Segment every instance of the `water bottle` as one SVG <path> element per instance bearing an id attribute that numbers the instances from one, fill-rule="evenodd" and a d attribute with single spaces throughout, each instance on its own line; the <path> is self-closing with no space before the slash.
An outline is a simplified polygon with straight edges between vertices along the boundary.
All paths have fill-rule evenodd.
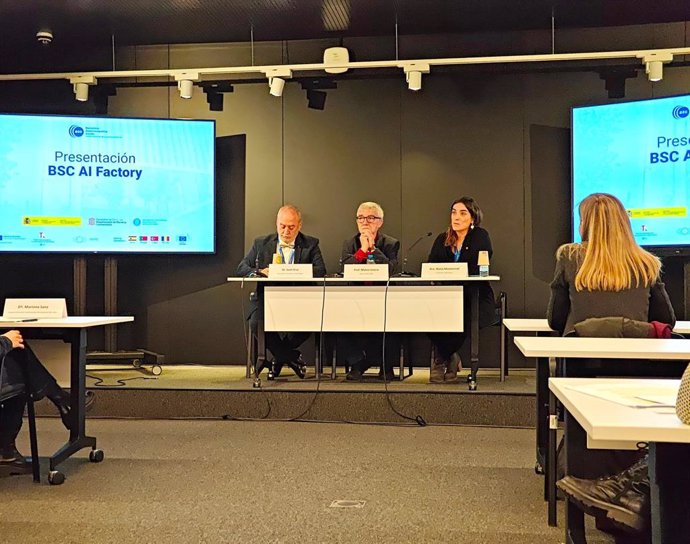
<path id="1" fill-rule="evenodd" d="M 479 277 L 485 277 L 489 276 L 489 260 L 488 251 L 479 251 L 478 261 Z"/>
<path id="2" fill-rule="evenodd" d="M 370 253 L 367 255 L 366 264 L 376 264 L 375 259 L 373 253 Z"/>

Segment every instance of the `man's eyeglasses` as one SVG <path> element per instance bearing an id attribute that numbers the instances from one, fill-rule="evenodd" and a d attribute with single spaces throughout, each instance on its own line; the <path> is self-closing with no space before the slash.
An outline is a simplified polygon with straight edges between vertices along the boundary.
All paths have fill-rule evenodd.
<path id="1" fill-rule="evenodd" d="M 372 215 L 367 216 L 359 215 L 355 217 L 358 222 L 363 222 L 372 223 L 376 221 L 381 219 L 381 217 L 380 217 Z"/>

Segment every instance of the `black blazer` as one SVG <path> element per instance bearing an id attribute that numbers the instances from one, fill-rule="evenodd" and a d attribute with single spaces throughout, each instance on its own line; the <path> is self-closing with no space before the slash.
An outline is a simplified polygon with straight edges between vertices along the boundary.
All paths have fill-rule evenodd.
<path id="1" fill-rule="evenodd" d="M 246 276 L 257 268 L 260 269 L 266 268 L 272 261 L 278 242 L 278 234 L 274 233 L 269 235 L 259 237 L 255 239 L 251 249 L 238 266 L 236 273 L 237 276 Z M 306 235 L 300 232 L 295 239 L 295 251 L 294 262 L 297 264 L 304 264 L 313 263 L 313 277 L 322 277 L 326 275 L 326 267 L 319 246 L 319 239 Z"/>
<path id="2" fill-rule="evenodd" d="M 490 259 L 493 253 L 491 242 L 488 231 L 480 227 L 476 227 L 469 230 L 464 240 L 459 262 L 468 263 L 468 274 L 473 275 L 479 275 L 478 261 L 479 251 L 488 251 Z M 493 291 L 489 282 L 482 282 L 477 285 L 479 292 L 479 321 L 480 327 L 489 326 L 497 321 L 495 300 Z M 444 232 L 437 236 L 433 244 L 427 262 L 436 263 L 455 262 L 452 248 L 444 245 L 446 233 Z M 470 289 L 465 289 L 465 298 L 464 303 L 465 311 L 468 315 L 471 308 L 469 294 Z"/>
<path id="3" fill-rule="evenodd" d="M 377 264 L 388 264 L 391 275 L 397 267 L 400 247 L 400 242 L 396 239 L 381 232 L 378 232 L 375 244 L 375 249 L 373 253 L 374 259 Z M 353 255 L 361 248 L 360 237 L 359 233 L 353 237 L 344 241 L 341 256 L 341 264 L 356 264 L 357 262 Z"/>

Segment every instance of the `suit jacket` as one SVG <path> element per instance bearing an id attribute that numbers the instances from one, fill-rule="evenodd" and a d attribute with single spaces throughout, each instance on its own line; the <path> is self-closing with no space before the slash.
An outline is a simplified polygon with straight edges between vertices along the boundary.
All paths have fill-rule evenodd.
<path id="1" fill-rule="evenodd" d="M 254 242 L 249 252 L 239 264 L 236 273 L 239 276 L 246 276 L 257 268 L 262 269 L 268 267 L 272 262 L 273 256 L 276 252 L 278 241 L 278 234 L 274 233 L 265 236 L 257 237 Z M 326 275 L 326 269 L 319 246 L 319 239 L 306 235 L 300 232 L 295 239 L 295 245 L 294 264 L 313 264 L 313 273 L 314 277 L 322 277 Z"/>
<path id="2" fill-rule="evenodd" d="M 390 273 L 393 273 L 397 266 L 400 247 L 400 242 L 396 239 L 378 231 L 373 254 L 376 264 L 388 264 Z M 344 241 L 341 256 L 341 260 L 342 264 L 357 264 L 354 255 L 361 247 L 359 232 L 354 237 Z"/>
<path id="3" fill-rule="evenodd" d="M 468 274 L 473 275 L 479 275 L 478 261 L 479 251 L 488 251 L 489 257 L 493 254 L 491 242 L 488 232 L 479 226 L 469 230 L 464 240 L 459 261 L 468 264 Z M 477 287 L 479 291 L 479 321 L 480 327 L 492 325 L 497 321 L 495 300 L 493 291 L 489 282 L 481 282 Z M 436 237 L 428 258 L 428 262 L 436 263 L 455 262 L 453 248 L 444 245 L 446 234 L 445 231 Z M 465 289 L 465 312 L 469 315 L 470 308 L 469 289 Z"/>

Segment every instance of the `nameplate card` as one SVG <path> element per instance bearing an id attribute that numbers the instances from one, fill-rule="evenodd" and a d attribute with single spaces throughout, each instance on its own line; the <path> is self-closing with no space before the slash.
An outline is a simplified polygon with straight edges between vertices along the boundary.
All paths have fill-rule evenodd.
<path id="1" fill-rule="evenodd" d="M 306 264 L 269 264 L 268 279 L 286 280 L 306 280 L 313 279 L 313 265 L 310 263 Z"/>
<path id="2" fill-rule="evenodd" d="M 388 264 L 344 264 L 344 279 L 349 280 L 387 281 L 389 277 L 389 268 Z"/>
<path id="3" fill-rule="evenodd" d="M 468 277 L 468 267 L 467 263 L 422 263 L 421 277 L 424 279 L 434 280 L 435 279 L 463 279 Z"/>
<path id="4" fill-rule="evenodd" d="M 39 299 L 15 299 L 9 298 L 5 300 L 2 319 L 20 319 L 63 318 L 67 317 L 66 300 L 63 298 Z"/>

